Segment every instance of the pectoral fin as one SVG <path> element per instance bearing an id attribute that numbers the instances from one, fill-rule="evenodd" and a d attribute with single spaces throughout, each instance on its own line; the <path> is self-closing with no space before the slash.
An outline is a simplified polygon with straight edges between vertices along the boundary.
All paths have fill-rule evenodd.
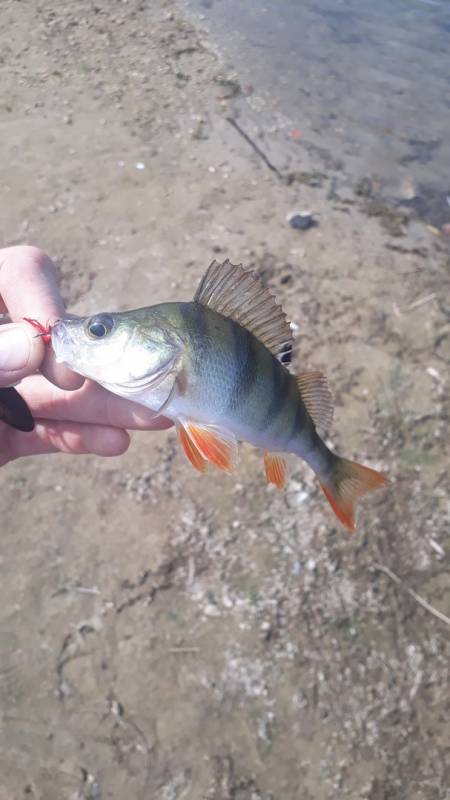
<path id="1" fill-rule="evenodd" d="M 237 442 L 234 435 L 214 425 L 206 425 L 202 423 L 185 421 L 179 427 L 179 436 L 186 454 L 195 468 L 203 472 L 207 462 L 211 463 L 219 469 L 231 473 L 237 461 Z"/>

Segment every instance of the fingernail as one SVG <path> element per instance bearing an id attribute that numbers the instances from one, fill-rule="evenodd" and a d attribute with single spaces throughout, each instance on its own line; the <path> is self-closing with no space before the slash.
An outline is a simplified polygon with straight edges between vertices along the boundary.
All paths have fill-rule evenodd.
<path id="1" fill-rule="evenodd" d="M 29 336 L 23 328 L 17 327 L 7 329 L 2 331 L 0 326 L 0 370 L 7 370 L 14 371 L 22 369 L 27 365 L 30 355 L 31 344 Z"/>

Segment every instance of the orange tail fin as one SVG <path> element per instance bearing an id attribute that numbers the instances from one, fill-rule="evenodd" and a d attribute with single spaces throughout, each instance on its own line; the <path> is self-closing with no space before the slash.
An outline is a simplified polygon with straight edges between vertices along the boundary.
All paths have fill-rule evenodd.
<path id="1" fill-rule="evenodd" d="M 321 487 L 337 517 L 349 531 L 353 532 L 355 528 L 355 504 L 359 498 L 368 492 L 389 484 L 389 479 L 382 473 L 343 458 L 339 458 L 330 477 L 326 483 L 321 483 Z"/>

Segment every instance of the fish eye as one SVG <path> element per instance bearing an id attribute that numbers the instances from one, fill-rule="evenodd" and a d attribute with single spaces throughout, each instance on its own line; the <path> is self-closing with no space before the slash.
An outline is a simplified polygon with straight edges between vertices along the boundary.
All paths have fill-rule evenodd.
<path id="1" fill-rule="evenodd" d="M 87 327 L 87 331 L 89 336 L 94 339 L 98 339 L 103 338 L 110 333 L 114 325 L 114 321 L 110 315 L 106 314 L 102 314 L 91 318 L 88 322 Z"/>

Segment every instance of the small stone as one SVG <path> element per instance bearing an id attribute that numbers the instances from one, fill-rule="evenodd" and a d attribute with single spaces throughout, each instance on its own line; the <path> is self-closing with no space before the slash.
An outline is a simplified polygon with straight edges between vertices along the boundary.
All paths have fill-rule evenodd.
<path id="1" fill-rule="evenodd" d="M 213 617 L 221 616 L 220 615 L 220 611 L 217 606 L 211 603 L 207 603 L 204 608 L 204 612 L 206 616 Z"/>
<path id="2" fill-rule="evenodd" d="M 318 223 L 311 214 L 307 213 L 307 214 L 294 213 L 288 217 L 288 221 L 290 226 L 294 229 L 304 231 L 308 230 L 313 227 L 317 226 Z"/>
<path id="3" fill-rule="evenodd" d="M 416 185 L 412 179 L 407 177 L 402 180 L 400 185 L 400 189 L 399 193 L 402 198 L 406 200 L 410 200 L 414 199 L 417 195 Z"/>
<path id="4" fill-rule="evenodd" d="M 302 490 L 296 494 L 296 500 L 297 504 L 301 504 L 308 498 L 308 494 L 306 491 Z"/>

